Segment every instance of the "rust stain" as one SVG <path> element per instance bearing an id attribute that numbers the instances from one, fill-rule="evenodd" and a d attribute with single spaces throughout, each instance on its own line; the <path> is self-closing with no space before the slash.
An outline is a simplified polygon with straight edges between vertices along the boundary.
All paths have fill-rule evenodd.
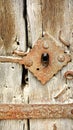
<path id="1" fill-rule="evenodd" d="M 55 123 L 53 126 L 53 130 L 57 130 L 57 127 Z"/>

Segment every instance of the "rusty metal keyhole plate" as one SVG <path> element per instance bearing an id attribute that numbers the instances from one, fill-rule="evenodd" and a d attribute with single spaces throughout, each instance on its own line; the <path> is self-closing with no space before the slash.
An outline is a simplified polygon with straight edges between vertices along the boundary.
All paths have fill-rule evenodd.
<path id="1" fill-rule="evenodd" d="M 57 46 L 55 42 L 50 36 L 46 35 L 45 36 L 39 39 L 31 50 L 27 55 L 26 57 L 26 61 L 28 60 L 32 62 L 32 65 L 28 67 L 27 65 L 26 68 L 28 68 L 34 75 L 35 76 L 36 76 L 38 80 L 40 80 L 42 84 L 44 84 L 52 78 L 58 71 L 62 69 L 62 67 L 66 65 L 70 60 L 70 56 L 68 54 L 64 53 L 64 51 L 61 47 Z M 47 59 L 46 62 L 47 65 L 44 65 L 44 63 L 41 59 L 42 54 L 48 55 L 49 56 L 48 63 L 48 65 L 47 63 Z"/>

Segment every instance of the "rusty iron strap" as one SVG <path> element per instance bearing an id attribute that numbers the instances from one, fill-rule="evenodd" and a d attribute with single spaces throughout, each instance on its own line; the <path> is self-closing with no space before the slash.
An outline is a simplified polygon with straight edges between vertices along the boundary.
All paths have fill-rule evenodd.
<path id="1" fill-rule="evenodd" d="M 66 73 L 65 71 L 64 77 L 69 80 L 73 79 L 73 71 L 67 71 Z"/>
<path id="2" fill-rule="evenodd" d="M 55 119 L 62 118 L 69 118 L 73 119 L 73 103 L 69 104 L 27 104 L 29 105 L 25 104 L 26 105 L 20 104 L 0 104 L 0 120 L 6 120 L 10 119 L 10 120 L 14 119 L 18 119 L 16 120 L 21 119 L 47 119 L 52 118 L 50 119 L 55 118 Z"/>
<path id="3" fill-rule="evenodd" d="M 57 44 L 55 40 L 49 35 L 45 34 L 44 37 L 39 38 L 32 49 L 31 49 L 28 54 L 28 52 L 17 51 L 17 50 L 12 53 L 14 54 L 16 54 L 22 57 L 17 57 L 13 56 L 15 57 L 7 56 L 0 56 L 0 62 L 6 62 L 19 63 L 20 65 L 24 65 L 26 69 L 27 69 L 31 72 L 32 72 L 35 77 L 37 77 L 37 78 L 43 85 L 47 83 L 54 75 L 58 73 L 58 71 L 59 71 L 71 61 L 71 58 L 69 54 L 63 52 L 65 51 L 59 46 L 57 46 Z M 61 37 L 60 39 L 64 44 L 64 42 Z"/>

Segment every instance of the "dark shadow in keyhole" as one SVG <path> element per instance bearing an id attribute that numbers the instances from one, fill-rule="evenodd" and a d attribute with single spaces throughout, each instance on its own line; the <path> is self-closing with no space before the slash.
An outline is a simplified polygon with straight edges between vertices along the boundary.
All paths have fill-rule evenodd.
<path id="1" fill-rule="evenodd" d="M 39 68 L 35 69 L 38 70 L 39 70 Z"/>

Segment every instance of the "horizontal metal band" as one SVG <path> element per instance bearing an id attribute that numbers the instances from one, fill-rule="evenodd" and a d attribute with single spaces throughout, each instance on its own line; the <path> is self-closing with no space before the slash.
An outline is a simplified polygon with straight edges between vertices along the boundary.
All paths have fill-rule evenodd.
<path id="1" fill-rule="evenodd" d="M 73 103 L 69 104 L 0 104 L 0 120 L 16 119 L 18 120 L 19 119 L 47 119 L 52 118 L 50 119 L 56 118 L 54 119 L 63 118 L 72 118 L 73 120 Z"/>

